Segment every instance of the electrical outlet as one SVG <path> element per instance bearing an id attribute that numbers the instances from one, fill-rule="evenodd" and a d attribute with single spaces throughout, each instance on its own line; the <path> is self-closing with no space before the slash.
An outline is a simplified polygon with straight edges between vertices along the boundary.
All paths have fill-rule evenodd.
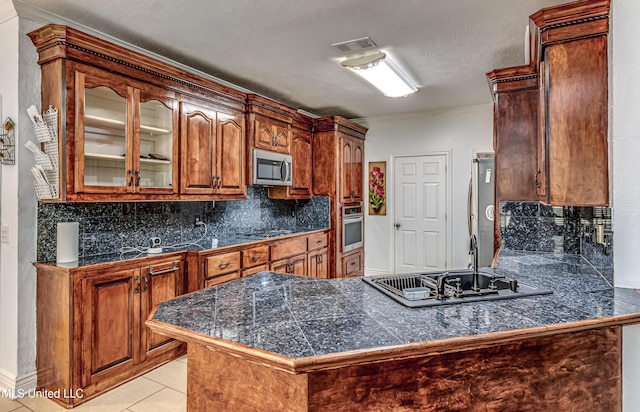
<path id="1" fill-rule="evenodd" d="M 202 224 L 202 222 L 200 216 L 196 215 L 194 218 L 194 227 L 198 228 L 197 227 Z"/>
<path id="2" fill-rule="evenodd" d="M 0 237 L 0 241 L 3 243 L 9 243 L 10 229 L 11 228 L 7 225 L 3 225 L 1 226 Z"/>

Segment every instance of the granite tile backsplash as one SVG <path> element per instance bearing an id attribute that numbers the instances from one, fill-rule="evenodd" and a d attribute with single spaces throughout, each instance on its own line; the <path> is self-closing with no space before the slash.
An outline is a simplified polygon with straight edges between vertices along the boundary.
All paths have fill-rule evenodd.
<path id="1" fill-rule="evenodd" d="M 612 268 L 613 254 L 613 243 L 611 220 L 611 209 L 607 207 L 564 207 L 550 206 L 535 202 L 500 202 L 500 225 L 501 247 L 513 250 L 549 252 L 557 253 L 580 254 L 595 267 L 606 272 Z"/>
<path id="2" fill-rule="evenodd" d="M 38 203 L 38 228 L 37 261 L 50 261 L 56 259 L 56 228 L 58 222 L 79 222 L 79 256 L 84 257 L 118 252 L 121 247 L 136 246 L 148 246 L 149 237 L 160 237 L 164 246 L 197 240 L 203 233 L 203 227 L 194 227 L 194 216 L 199 216 L 207 225 L 208 232 L 221 238 L 239 233 L 272 228 L 318 228 L 329 227 L 329 198 L 325 196 L 316 196 L 309 200 L 272 200 L 267 197 L 267 188 L 259 186 L 248 186 L 247 199 L 234 201 L 152 202 L 74 203 Z"/>

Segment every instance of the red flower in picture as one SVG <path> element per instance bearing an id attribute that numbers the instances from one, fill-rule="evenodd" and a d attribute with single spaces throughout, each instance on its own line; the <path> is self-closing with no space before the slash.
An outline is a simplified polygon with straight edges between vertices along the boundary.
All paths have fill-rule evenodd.
<path id="1" fill-rule="evenodd" d="M 369 174 L 369 201 L 371 206 L 373 210 L 377 212 L 381 208 L 384 203 L 385 199 L 384 174 L 379 167 L 373 167 Z"/>

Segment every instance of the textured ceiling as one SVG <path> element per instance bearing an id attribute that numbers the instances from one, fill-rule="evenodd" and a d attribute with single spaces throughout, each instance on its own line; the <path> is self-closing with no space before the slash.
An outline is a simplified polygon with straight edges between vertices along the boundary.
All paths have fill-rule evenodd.
<path id="1" fill-rule="evenodd" d="M 567 2 L 562 0 L 231 0 L 223 1 L 199 0 L 14 0 L 16 9 L 35 8 L 87 27 L 167 57 L 253 91 L 319 115 L 342 115 L 348 117 L 364 117 L 424 111 L 492 102 L 484 74 L 491 69 L 524 64 L 524 31 L 529 15 L 544 7 Z M 382 51 L 388 52 L 421 89 L 417 94 L 398 99 L 386 98 L 375 89 L 339 65 L 338 61 L 346 56 L 330 44 L 370 36 Z"/>

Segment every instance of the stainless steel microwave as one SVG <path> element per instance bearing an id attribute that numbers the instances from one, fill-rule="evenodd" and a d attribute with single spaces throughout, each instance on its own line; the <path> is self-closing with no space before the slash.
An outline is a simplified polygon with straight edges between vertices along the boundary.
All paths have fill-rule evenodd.
<path id="1" fill-rule="evenodd" d="M 257 185 L 280 186 L 292 186 L 292 158 L 290 155 L 273 152 L 257 149 L 253 149 L 253 175 L 252 183 Z"/>

